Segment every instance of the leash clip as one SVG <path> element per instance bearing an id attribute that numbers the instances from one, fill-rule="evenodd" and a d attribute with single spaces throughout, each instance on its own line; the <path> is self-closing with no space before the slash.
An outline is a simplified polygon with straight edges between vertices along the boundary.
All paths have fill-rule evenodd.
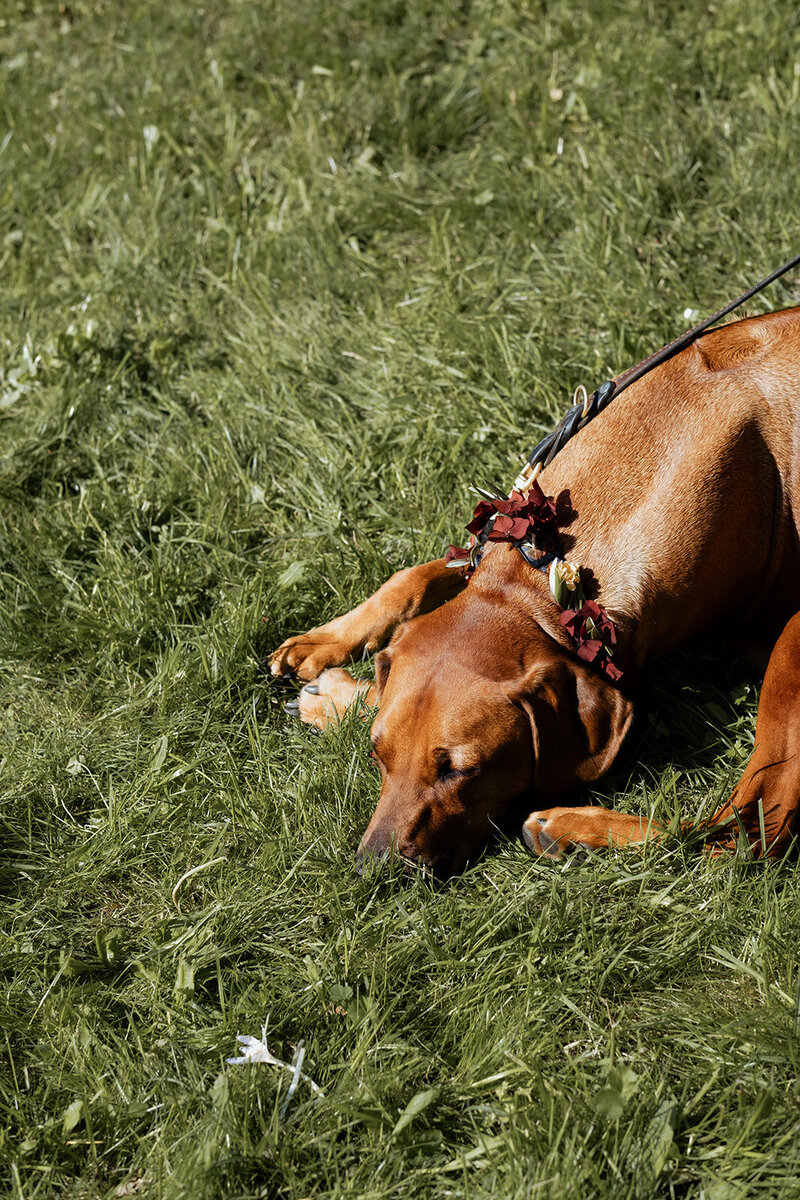
<path id="1" fill-rule="evenodd" d="M 526 461 L 522 470 L 515 481 L 513 486 L 513 490 L 522 492 L 531 487 L 533 483 L 537 478 L 541 471 L 543 466 L 542 461 L 537 462 L 534 467 L 529 461 Z"/>

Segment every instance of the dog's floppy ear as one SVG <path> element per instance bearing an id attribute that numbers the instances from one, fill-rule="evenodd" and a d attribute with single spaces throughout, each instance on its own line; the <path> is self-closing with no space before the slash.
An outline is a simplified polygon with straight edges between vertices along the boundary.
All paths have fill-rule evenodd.
<path id="1" fill-rule="evenodd" d="M 379 701 L 385 687 L 389 674 L 392 658 L 392 651 L 389 649 L 385 649 L 376 655 L 375 660 L 375 673 L 377 694 Z"/>
<path id="2" fill-rule="evenodd" d="M 576 659 L 551 664 L 516 701 L 527 713 L 530 719 L 535 759 L 534 784 L 539 792 L 557 795 L 598 778 L 611 766 L 629 729 L 633 715 L 633 704 L 621 691 Z"/>
<path id="3" fill-rule="evenodd" d="M 388 646 L 375 656 L 375 672 L 377 694 L 379 701 L 387 682 L 395 649 L 408 630 L 409 622 L 402 622 L 396 629 Z"/>

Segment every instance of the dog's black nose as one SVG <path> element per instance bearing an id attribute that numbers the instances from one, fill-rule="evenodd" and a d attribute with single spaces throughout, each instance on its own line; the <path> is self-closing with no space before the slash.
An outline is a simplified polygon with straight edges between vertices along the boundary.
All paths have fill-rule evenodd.
<path id="1" fill-rule="evenodd" d="M 393 832 L 387 835 L 373 833 L 362 841 L 356 853 L 356 872 L 360 876 L 390 860 L 402 868 L 403 875 L 412 876 L 419 872 L 428 876 L 438 876 L 441 868 L 428 861 L 411 847 L 398 842 L 397 835 Z M 448 873 L 445 869 L 442 874 L 445 878 Z"/>
<path id="2" fill-rule="evenodd" d="M 356 854 L 356 872 L 359 876 L 389 859 L 391 852 L 391 846 L 382 848 L 362 843 L 359 847 Z"/>

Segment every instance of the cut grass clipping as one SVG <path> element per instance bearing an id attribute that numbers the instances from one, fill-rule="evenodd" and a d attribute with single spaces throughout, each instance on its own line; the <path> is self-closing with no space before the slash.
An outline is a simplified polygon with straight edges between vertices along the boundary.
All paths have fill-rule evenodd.
<path id="1" fill-rule="evenodd" d="M 513 478 L 523 452 L 553 426 L 580 381 L 591 387 L 645 355 L 796 251 L 800 124 L 800 10 L 795 3 L 538 3 L 370 0 L 282 3 L 6 0 L 0 15 L 0 490 L 3 874 L 0 1152 L 11 1197 L 558 1197 L 790 1198 L 800 1194 L 798 1090 L 800 885 L 792 865 L 751 863 L 746 853 L 711 861 L 689 843 L 594 858 L 581 867 L 533 861 L 520 843 L 505 840 L 447 888 L 354 873 L 352 853 L 378 793 L 365 727 L 352 719 L 322 739 L 289 720 L 258 663 L 284 637 L 354 605 L 395 569 L 434 556 L 458 537 L 472 505 L 468 484 Z M 712 812 L 740 773 L 751 748 L 757 686 L 724 638 L 652 666 L 633 750 L 596 796 L 663 821 Z M 798 302 L 791 278 L 757 299 L 751 312 Z"/>

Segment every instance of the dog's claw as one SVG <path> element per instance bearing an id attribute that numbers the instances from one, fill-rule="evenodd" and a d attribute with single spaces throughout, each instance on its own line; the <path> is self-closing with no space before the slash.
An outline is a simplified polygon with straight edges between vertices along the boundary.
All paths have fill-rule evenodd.
<path id="1" fill-rule="evenodd" d="M 259 670 L 268 671 L 271 682 L 274 687 L 282 688 L 298 682 L 292 674 L 286 673 L 278 675 L 269 672 L 269 657 L 260 661 Z"/>
<path id="2" fill-rule="evenodd" d="M 309 683 L 304 686 L 303 691 L 309 694 L 315 695 L 319 695 L 319 686 L 314 683 Z"/>
<path id="3" fill-rule="evenodd" d="M 295 685 L 296 685 L 297 681 L 295 677 L 289 674 L 283 674 L 281 675 L 275 675 L 271 677 L 272 684 L 275 688 L 283 690 Z"/>
<path id="4" fill-rule="evenodd" d="M 299 700 L 290 700 L 283 705 L 286 712 L 293 716 L 299 716 Z"/>
<path id="5" fill-rule="evenodd" d="M 542 828 L 538 835 L 539 841 L 542 848 L 546 850 L 549 854 L 558 853 L 559 849 L 558 844 L 555 839 L 545 832 L 546 831 Z M 543 825 L 544 821 L 539 823 Z M 553 849 L 555 846 L 555 852 Z"/>

